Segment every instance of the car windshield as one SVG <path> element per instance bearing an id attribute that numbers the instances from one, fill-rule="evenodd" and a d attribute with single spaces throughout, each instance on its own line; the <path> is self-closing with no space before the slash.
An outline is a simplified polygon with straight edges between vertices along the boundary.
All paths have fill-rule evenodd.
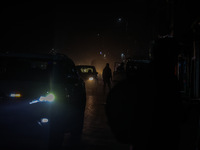
<path id="1" fill-rule="evenodd" d="M 0 80 L 26 80 L 30 81 L 35 80 L 43 81 L 44 80 L 48 80 L 51 74 L 52 66 L 53 62 L 52 61 L 37 59 L 18 58 L 1 58 L 0 61 Z"/>
<path id="2" fill-rule="evenodd" d="M 93 67 L 78 67 L 79 72 L 85 74 L 90 73 L 94 73 L 95 71 Z"/>

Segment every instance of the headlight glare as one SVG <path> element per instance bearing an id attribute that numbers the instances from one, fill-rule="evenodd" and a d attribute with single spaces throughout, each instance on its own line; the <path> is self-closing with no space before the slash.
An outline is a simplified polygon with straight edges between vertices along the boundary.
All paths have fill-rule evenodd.
<path id="1" fill-rule="evenodd" d="M 41 118 L 41 123 L 48 123 L 49 122 L 48 118 Z"/>
<path id="2" fill-rule="evenodd" d="M 89 77 L 89 79 L 91 82 L 94 78 L 93 77 Z"/>
<path id="3" fill-rule="evenodd" d="M 40 96 L 39 101 L 43 101 L 52 102 L 54 101 L 55 97 L 53 94 L 50 94 L 46 96 Z"/>
<path id="4" fill-rule="evenodd" d="M 46 96 L 41 96 L 37 99 L 35 99 L 28 103 L 30 104 L 34 104 L 42 102 L 50 102 L 50 103 L 54 101 L 55 99 L 55 98 L 54 94 L 51 93 Z"/>

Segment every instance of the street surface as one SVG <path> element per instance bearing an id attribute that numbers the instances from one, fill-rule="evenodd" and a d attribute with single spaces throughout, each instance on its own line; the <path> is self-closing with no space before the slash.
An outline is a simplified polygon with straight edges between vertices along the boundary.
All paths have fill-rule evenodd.
<path id="1" fill-rule="evenodd" d="M 105 93 L 103 89 L 103 85 L 102 81 L 99 81 L 98 85 L 94 86 L 86 85 L 87 98 L 86 103 L 85 115 L 84 122 L 84 126 L 81 145 L 81 149 L 79 150 L 129 150 L 129 145 L 124 144 L 117 142 L 112 133 L 109 127 L 107 122 L 107 118 L 105 114 L 105 108 L 106 96 L 108 92 L 108 86 L 105 91 Z M 40 150 L 46 150 L 47 148 L 47 144 L 45 140 L 37 141 L 33 141 L 29 139 L 15 139 L 15 141 L 19 141 L 16 143 L 20 143 L 23 145 L 17 145 L 10 142 L 10 146 L 6 145 L 13 150 L 18 149 Z M 68 146 L 69 142 L 69 136 L 71 135 L 66 134 L 65 137 L 65 141 L 64 139 L 62 150 L 69 150 Z"/>
<path id="2" fill-rule="evenodd" d="M 82 141 L 82 149 L 85 150 L 129 150 L 129 146 L 128 145 L 117 142 L 112 133 L 107 123 L 107 119 L 105 113 L 105 109 L 106 95 L 108 92 L 108 88 L 106 88 L 105 94 L 103 90 L 103 85 L 102 81 L 99 81 L 99 83 L 97 87 L 91 87 L 86 85 L 87 93 L 87 100 L 85 114 L 84 127 Z"/>
<path id="3" fill-rule="evenodd" d="M 101 81 L 100 80 L 97 86 L 91 86 L 87 84 L 86 85 L 86 99 L 87 97 L 86 104 L 84 123 L 84 126 L 81 145 L 81 149 L 79 150 L 130 150 L 129 145 L 125 144 L 123 144 L 117 141 L 111 131 L 108 125 L 107 118 L 105 112 L 106 97 L 109 91 L 107 86 L 105 93 L 103 89 L 103 82 Z M 193 147 L 198 147 L 199 135 L 199 117 L 197 114 L 200 108 L 196 106 L 196 109 L 192 109 L 192 110 L 188 115 L 188 119 L 183 124 L 181 130 L 180 150 L 193 150 Z M 44 141 L 38 141 L 38 144 L 40 148 L 38 149 L 36 145 L 32 147 L 28 146 L 29 145 L 24 144 L 24 147 L 28 147 L 29 150 L 41 150 L 45 150 L 48 148 L 46 147 Z M 66 134 L 65 139 L 62 150 L 69 150 L 68 145 L 69 141 L 68 139 L 69 135 Z M 118 82 L 113 82 L 113 85 L 117 83 Z M 16 148 L 16 145 L 13 145 L 14 148 Z M 25 140 L 22 142 L 24 143 L 27 141 Z M 193 136 L 197 134 L 197 137 Z M 41 147 L 42 146 L 40 145 L 44 145 L 44 147 Z M 39 144 L 42 142 L 43 144 Z"/>
<path id="4" fill-rule="evenodd" d="M 87 87 L 87 101 L 85 113 L 85 121 L 82 140 L 82 149 L 80 150 L 128 150 L 130 149 L 128 145 L 117 142 L 112 133 L 107 123 L 107 119 L 105 113 L 105 108 L 106 96 L 108 92 L 108 88 L 106 89 L 106 93 L 103 92 L 103 85 L 102 80 L 96 88 Z M 198 147 L 199 135 L 199 121 L 198 112 L 197 112 L 199 108 L 198 106 L 192 108 L 192 110 L 188 115 L 188 119 L 182 124 L 181 131 L 180 147 L 178 148 L 181 150 L 189 150 L 193 149 L 197 150 L 199 146 Z M 117 83 L 118 82 L 113 82 L 113 85 Z M 197 133 L 197 137 L 195 136 Z"/>

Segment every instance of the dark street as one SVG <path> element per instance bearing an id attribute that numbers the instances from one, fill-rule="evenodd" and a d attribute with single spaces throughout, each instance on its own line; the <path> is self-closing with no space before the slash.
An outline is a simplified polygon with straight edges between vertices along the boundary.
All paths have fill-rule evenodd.
<path id="1" fill-rule="evenodd" d="M 0 150 L 14 149 L 27 150 L 131 150 L 200 150 L 200 11 L 198 1 L 174 0 L 136 0 L 130 3 L 124 2 L 109 4 L 80 4 L 67 4 L 54 2 L 46 4 L 25 2 L 21 3 L 6 3 L 2 5 L 0 10 L 1 24 L 0 33 L 1 37 L 0 48 Z"/>
<path id="2" fill-rule="evenodd" d="M 105 105 L 106 99 L 108 92 L 108 86 L 106 89 L 106 93 L 104 93 L 103 88 L 103 84 L 102 80 L 100 80 L 97 86 L 93 87 L 86 85 L 87 97 L 86 108 L 85 113 L 84 126 L 82 138 L 81 150 L 130 150 L 130 148 L 128 144 L 123 144 L 116 140 L 108 125 L 107 118 L 105 112 Z M 200 131 L 199 130 L 200 127 L 197 127 L 198 123 L 198 101 L 195 103 L 191 105 L 193 105 L 191 111 L 187 114 L 187 118 L 186 121 L 182 124 L 181 129 L 181 135 L 179 147 L 180 150 L 187 150 L 191 149 L 190 144 L 197 140 L 199 140 Z M 112 86 L 115 86 L 118 82 L 119 80 L 126 79 L 123 77 L 118 77 L 117 80 L 113 81 Z M 67 146 L 67 142 L 68 144 L 67 137 L 66 139 L 63 146 L 63 150 L 68 147 Z M 198 137 L 195 141 L 193 133 L 196 132 L 197 136 Z"/>
<path id="3" fill-rule="evenodd" d="M 105 100 L 106 96 L 103 92 L 103 85 L 102 81 L 98 81 L 100 82 L 96 88 L 88 86 L 86 86 L 87 96 L 84 125 L 82 140 L 82 149 L 80 150 L 129 150 L 129 146 L 128 145 L 117 142 L 112 133 L 107 123 L 107 119 L 105 113 Z M 107 87 L 106 92 L 108 92 L 108 88 Z"/>

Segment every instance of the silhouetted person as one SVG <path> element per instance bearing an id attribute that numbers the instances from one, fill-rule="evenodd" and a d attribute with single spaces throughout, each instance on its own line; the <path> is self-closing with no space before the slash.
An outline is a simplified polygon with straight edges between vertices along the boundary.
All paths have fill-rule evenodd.
<path id="1" fill-rule="evenodd" d="M 109 66 L 109 63 L 106 63 L 106 65 L 104 69 L 103 70 L 103 74 L 102 74 L 104 85 L 104 91 L 106 87 L 106 84 L 109 88 L 110 91 L 111 87 L 112 75 L 112 72 Z"/>
<path id="2" fill-rule="evenodd" d="M 161 39 L 157 41 L 152 50 L 153 57 L 151 62 L 147 64 L 141 64 L 142 67 L 139 69 L 126 80 L 113 87 L 107 98 L 106 113 L 109 125 L 113 133 L 118 141 L 129 144 L 131 145 L 133 150 L 147 150 L 151 149 L 156 150 L 178 150 L 180 139 L 180 127 L 182 119 L 182 107 L 181 98 L 178 91 L 179 90 L 177 78 L 175 72 L 175 66 L 177 65 L 178 51 L 176 44 L 173 39 L 166 38 L 168 39 Z"/>

